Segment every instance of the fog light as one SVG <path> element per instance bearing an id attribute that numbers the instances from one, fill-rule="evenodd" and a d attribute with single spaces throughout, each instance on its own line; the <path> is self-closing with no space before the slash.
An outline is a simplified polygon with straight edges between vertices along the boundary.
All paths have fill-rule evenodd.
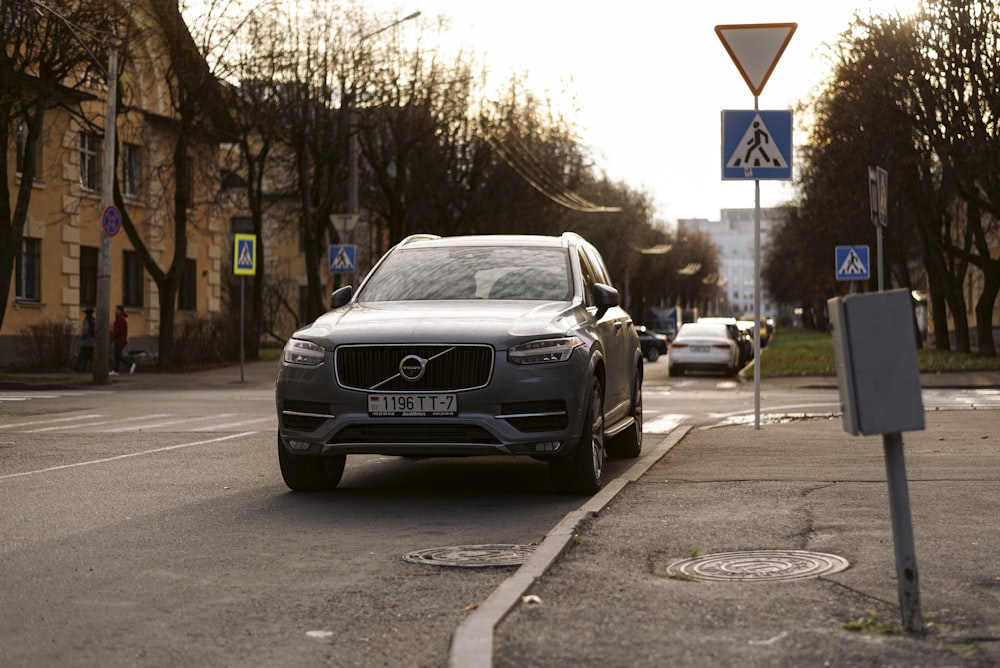
<path id="1" fill-rule="evenodd" d="M 554 452 L 560 448 L 561 442 L 543 442 L 541 443 L 536 443 L 535 448 L 536 452 Z"/>
<path id="2" fill-rule="evenodd" d="M 297 440 L 293 440 L 289 439 L 287 442 L 290 449 L 295 450 L 306 450 L 310 449 L 311 445 L 309 442 Z"/>

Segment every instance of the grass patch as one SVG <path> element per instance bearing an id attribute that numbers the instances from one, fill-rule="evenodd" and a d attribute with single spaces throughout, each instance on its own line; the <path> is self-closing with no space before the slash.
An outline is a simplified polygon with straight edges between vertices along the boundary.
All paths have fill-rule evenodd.
<path id="1" fill-rule="evenodd" d="M 828 333 L 815 330 L 782 328 L 775 332 L 766 348 L 761 351 L 760 365 L 762 378 L 796 376 L 836 376 L 836 369 L 834 361 L 832 336 Z M 991 371 L 1000 370 L 1000 357 L 987 357 L 968 353 L 942 352 L 929 349 L 918 349 L 918 361 L 921 372 L 929 373 L 952 371 Z M 745 372 L 746 377 L 752 378 L 757 364 L 752 364 Z"/>
<path id="2" fill-rule="evenodd" d="M 891 623 L 875 617 L 862 617 L 842 623 L 842 627 L 846 630 L 867 634 L 892 636 L 905 635 L 905 629 L 901 624 Z"/>

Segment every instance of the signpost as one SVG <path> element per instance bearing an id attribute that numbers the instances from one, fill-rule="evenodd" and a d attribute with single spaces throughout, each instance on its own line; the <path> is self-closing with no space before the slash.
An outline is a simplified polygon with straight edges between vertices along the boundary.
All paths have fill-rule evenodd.
<path id="1" fill-rule="evenodd" d="M 878 273 L 878 292 L 884 291 L 883 270 L 883 229 L 887 227 L 887 188 L 888 174 L 886 170 L 880 167 L 868 166 L 870 205 L 872 223 L 876 226 Z"/>
<path id="2" fill-rule="evenodd" d="M 896 564 L 898 595 L 903 624 L 908 632 L 923 632 L 920 603 L 918 572 L 914 544 L 901 432 L 923 430 L 925 425 L 917 351 L 912 326 L 912 310 L 910 294 L 906 288 L 884 292 L 830 299 L 827 304 L 830 315 L 844 430 L 854 435 L 882 434 Z"/>
<path id="3" fill-rule="evenodd" d="M 236 233 L 234 237 L 234 244 L 233 267 L 234 275 L 240 276 L 240 360 L 241 382 L 245 382 L 244 367 L 245 347 L 244 343 L 245 331 L 245 279 L 247 275 L 256 275 L 256 246 L 257 240 L 256 235 Z"/>
<path id="4" fill-rule="evenodd" d="M 723 112 L 723 155 L 722 162 L 723 178 L 753 179 L 755 183 L 754 246 L 754 335 L 755 365 L 760 363 L 761 286 L 760 178 L 790 180 L 792 155 L 791 142 L 791 112 L 782 112 L 787 114 L 787 132 L 780 134 L 768 126 L 766 120 L 772 112 L 759 112 L 758 98 L 797 27 L 797 23 L 773 23 L 765 24 L 717 25 L 715 31 L 754 96 L 754 112 Z M 760 371 L 758 367 L 754 372 L 755 429 L 760 429 Z M 741 135 L 727 149 L 726 118 L 731 113 L 736 125 L 735 135 Z M 767 149 L 772 147 L 772 139 L 786 135 L 787 141 L 780 156 L 773 156 Z M 744 119 L 748 117 L 740 114 L 754 114 L 747 123 Z M 783 117 L 780 124 L 784 129 L 785 121 Z M 779 124 L 775 116 L 775 128 Z"/>

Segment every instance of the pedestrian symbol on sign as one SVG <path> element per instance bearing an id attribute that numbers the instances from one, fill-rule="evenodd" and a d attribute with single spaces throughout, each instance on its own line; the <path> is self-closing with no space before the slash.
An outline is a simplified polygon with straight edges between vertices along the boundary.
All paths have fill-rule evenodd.
<path id="1" fill-rule="evenodd" d="M 836 251 L 836 280 L 866 280 L 870 278 L 869 261 L 869 246 L 837 246 Z"/>
<path id="2" fill-rule="evenodd" d="M 782 155 L 780 150 L 771 140 L 771 134 L 759 115 L 756 115 L 744 135 L 738 149 L 732 154 L 726 166 L 730 168 L 766 167 L 775 168 L 787 168 L 788 164 Z"/>
<path id="3" fill-rule="evenodd" d="M 329 269 L 331 273 L 354 273 L 355 269 L 356 245 L 331 245 L 329 248 Z"/>

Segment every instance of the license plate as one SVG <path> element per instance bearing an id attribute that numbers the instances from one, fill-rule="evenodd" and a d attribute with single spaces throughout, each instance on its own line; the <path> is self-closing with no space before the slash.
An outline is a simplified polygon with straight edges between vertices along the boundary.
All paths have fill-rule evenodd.
<path id="1" fill-rule="evenodd" d="M 694 353 L 706 353 L 710 352 L 710 346 L 698 345 L 691 346 L 691 351 Z"/>
<path id="2" fill-rule="evenodd" d="M 409 394 L 369 394 L 368 399 L 368 414 L 373 417 L 417 417 L 452 416 L 457 415 L 457 398 L 455 394 L 435 394 L 431 395 Z"/>

